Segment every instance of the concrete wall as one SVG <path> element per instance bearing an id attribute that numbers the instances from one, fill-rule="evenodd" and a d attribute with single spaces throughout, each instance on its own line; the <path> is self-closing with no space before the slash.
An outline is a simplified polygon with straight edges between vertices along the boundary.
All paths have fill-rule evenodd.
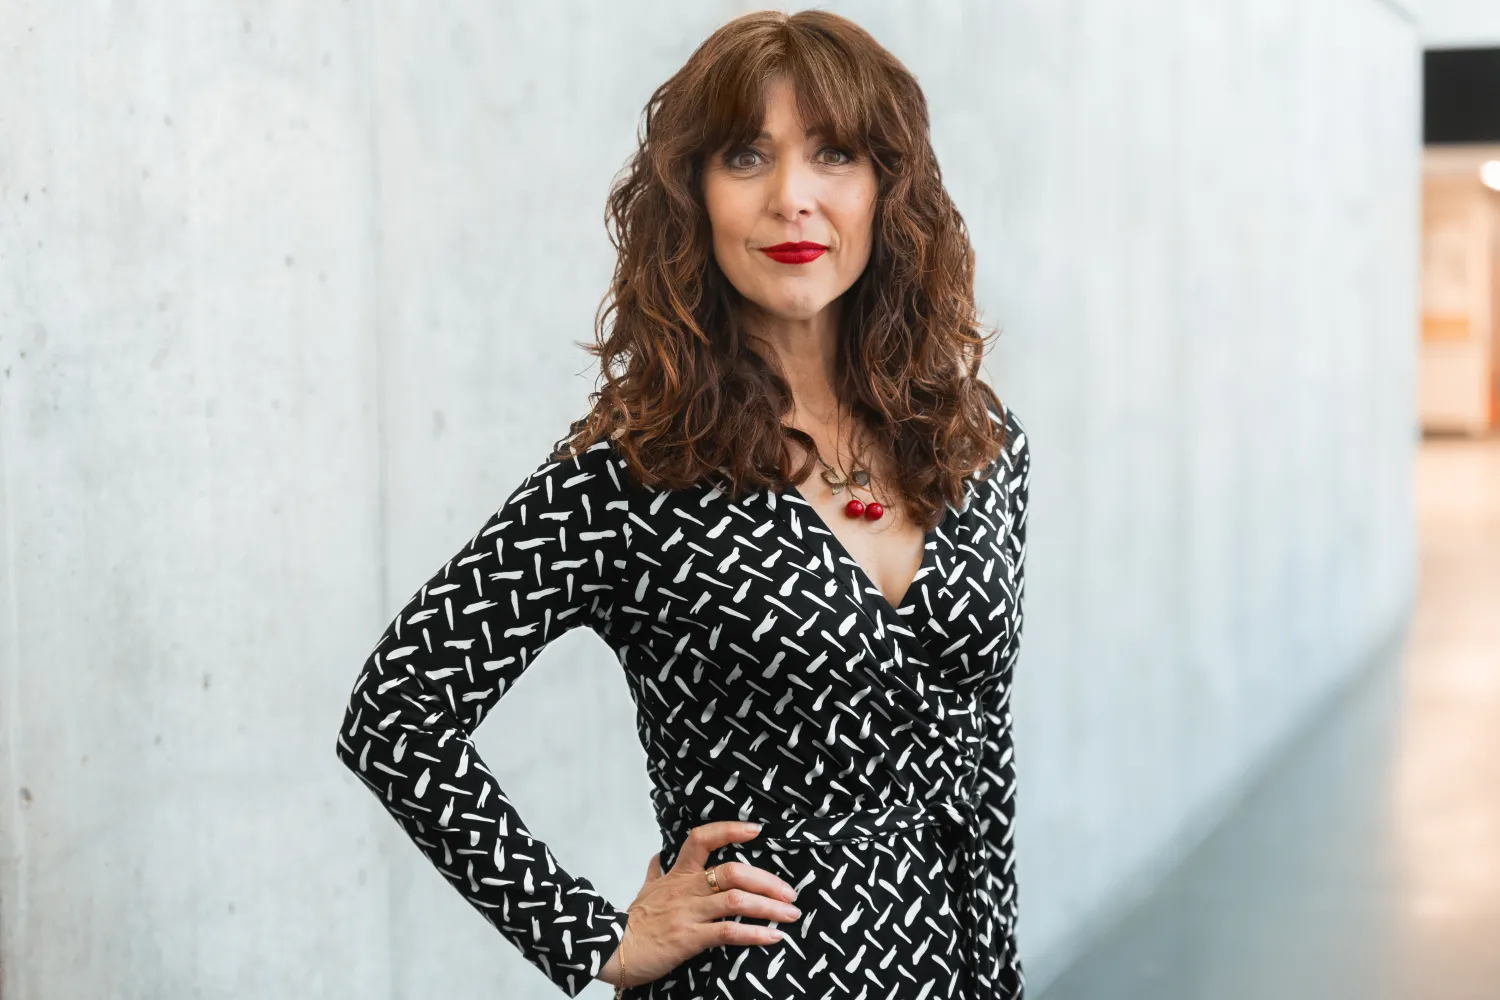
<path id="1" fill-rule="evenodd" d="M 1420 0 L 1418 7 L 1422 42 L 1425 48 L 1459 48 L 1500 46 L 1500 5 L 1491 0 Z"/>
<path id="2" fill-rule="evenodd" d="M 1008 325 L 995 376 L 1029 424 L 1035 457 L 1027 639 L 1018 673 L 1017 741 L 1022 953 L 1040 983 L 1186 849 L 1290 733 L 1306 723 L 1404 619 L 1412 596 L 1411 462 L 1417 436 L 1414 363 L 1418 334 L 1420 58 L 1413 19 L 1401 6 L 1367 0 L 1258 0 L 1234 4 L 1144 3 L 1034 6 L 1032 19 L 1002 18 L 971 36 L 991 51 L 993 95 L 968 123 L 990 140 L 977 150 L 947 129 L 944 149 L 966 151 L 953 186 L 979 236 L 985 299 Z"/>
<path id="3" fill-rule="evenodd" d="M 0 13 L 0 726 L 0 994 L 9 1000 L 61 998 L 551 996 L 556 992 L 442 880 L 332 755 L 332 739 L 358 665 L 390 614 L 466 538 L 582 407 L 592 380 L 580 351 L 611 264 L 600 218 L 606 186 L 629 152 L 644 99 L 721 20 L 758 5 L 723 2 L 469 4 L 10 3 Z M 1005 328 L 991 376 L 1029 425 L 1035 454 L 1027 632 L 1017 691 L 1023 957 L 1038 989 L 1105 918 L 1191 843 L 1269 753 L 1401 626 L 1410 598 L 1418 186 L 1418 28 L 1398 0 L 911 2 L 831 4 L 861 21 L 912 67 L 927 89 L 944 173 L 975 235 L 986 320 Z M 657 845 L 629 700 L 605 645 L 585 632 L 566 635 L 478 735 L 487 761 L 564 862 L 627 903 Z"/>

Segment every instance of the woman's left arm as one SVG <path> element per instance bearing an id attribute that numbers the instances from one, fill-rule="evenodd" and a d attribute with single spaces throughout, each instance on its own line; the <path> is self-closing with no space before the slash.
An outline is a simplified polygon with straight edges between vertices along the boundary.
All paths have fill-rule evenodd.
<path id="1" fill-rule="evenodd" d="M 1022 635 L 1027 516 L 1029 503 L 1030 453 L 1025 431 L 1013 412 L 1007 411 L 1007 445 L 997 475 L 1006 494 L 1011 518 L 1003 550 L 1013 567 L 1014 628 L 1001 655 L 1003 666 L 1001 677 L 984 702 L 985 730 L 979 791 L 981 820 L 991 885 L 990 890 L 1007 938 L 1008 997 L 1020 998 L 1024 980 L 1014 938 L 1018 912 L 1018 890 L 1015 865 L 1014 838 L 1016 791 L 1016 775 L 1011 705 L 1015 665 Z"/>

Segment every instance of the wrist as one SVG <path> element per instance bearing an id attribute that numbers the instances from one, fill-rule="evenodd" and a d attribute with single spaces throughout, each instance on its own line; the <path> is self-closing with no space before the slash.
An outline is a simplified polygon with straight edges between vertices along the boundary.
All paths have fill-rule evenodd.
<path id="1" fill-rule="evenodd" d="M 600 970 L 597 978 L 615 987 L 615 998 L 622 997 L 624 988 L 629 985 L 628 978 L 628 971 L 625 964 L 624 948 L 625 938 L 628 928 L 628 921 L 631 914 L 628 909 L 621 914 L 620 931 L 620 941 Z"/>

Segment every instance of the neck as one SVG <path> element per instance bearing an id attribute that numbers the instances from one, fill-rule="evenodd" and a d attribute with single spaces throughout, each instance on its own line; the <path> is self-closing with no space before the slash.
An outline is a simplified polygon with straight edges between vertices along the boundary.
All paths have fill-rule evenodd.
<path id="1" fill-rule="evenodd" d="M 836 299 L 814 316 L 790 318 L 755 310 L 749 323 L 752 336 L 764 342 L 775 353 L 793 395 L 793 412 L 789 421 L 794 424 L 831 424 L 838 416 L 838 397 L 834 385 L 834 374 L 837 360 L 840 301 Z"/>

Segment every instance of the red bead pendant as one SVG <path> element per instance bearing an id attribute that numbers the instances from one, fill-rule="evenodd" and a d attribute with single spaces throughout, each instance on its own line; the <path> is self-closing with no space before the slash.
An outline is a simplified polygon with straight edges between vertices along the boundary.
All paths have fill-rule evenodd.
<path id="1" fill-rule="evenodd" d="M 852 498 L 845 503 L 845 511 L 847 516 L 856 518 L 861 516 L 866 510 L 866 506 L 863 502 L 856 498 Z"/>
<path id="2" fill-rule="evenodd" d="M 864 516 L 868 519 L 873 521 L 879 519 L 883 514 L 883 506 L 878 502 L 872 501 L 864 506 Z"/>

